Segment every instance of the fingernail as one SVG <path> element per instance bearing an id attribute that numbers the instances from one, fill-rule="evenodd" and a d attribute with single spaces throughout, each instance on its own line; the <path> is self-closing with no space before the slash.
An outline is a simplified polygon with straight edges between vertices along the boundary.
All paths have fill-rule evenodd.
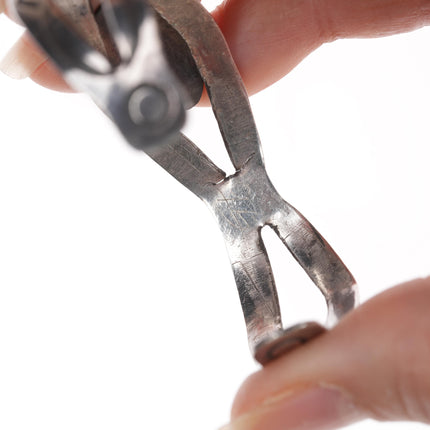
<path id="1" fill-rule="evenodd" d="M 28 43 L 24 38 L 20 38 L 12 47 L 8 52 L 0 63 L 0 70 L 8 76 L 14 79 L 23 79 L 32 75 L 47 59 L 42 53 Z"/>
<path id="2" fill-rule="evenodd" d="M 253 411 L 238 418 L 228 425 L 221 428 L 220 430 L 330 430 L 350 424 L 363 418 L 362 414 L 354 405 L 350 398 L 339 390 L 331 387 L 319 387 L 308 389 L 296 394 L 288 393 L 269 400 Z"/>

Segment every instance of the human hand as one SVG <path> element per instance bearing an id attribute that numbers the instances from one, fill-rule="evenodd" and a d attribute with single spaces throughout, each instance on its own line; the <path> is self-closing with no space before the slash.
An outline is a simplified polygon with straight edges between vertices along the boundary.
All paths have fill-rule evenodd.
<path id="1" fill-rule="evenodd" d="M 287 2 L 276 0 L 230 0 L 224 2 L 212 13 L 224 34 L 249 93 L 253 94 L 269 86 L 284 76 L 309 54 L 323 44 L 342 38 L 373 37 L 384 36 L 413 30 L 430 23 L 430 2 L 426 0 L 362 0 L 358 2 L 353 0 L 291 0 Z M 24 34 L 8 54 L 0 67 L 5 73 L 15 78 L 31 77 L 34 81 L 49 88 L 64 91 L 70 90 L 48 59 L 32 41 L 28 33 Z M 6 0 L 0 0 L 0 13 L 6 11 Z"/>
<path id="2" fill-rule="evenodd" d="M 14 79 L 23 79 L 29 77 L 47 87 L 61 91 L 71 91 L 60 75 L 50 63 L 47 57 L 34 43 L 28 32 L 25 32 L 20 38 L 10 49 L 4 58 L 0 61 L 0 70 L 5 74 Z M 0 16 L 4 13 L 10 17 L 10 12 L 7 7 L 6 0 L 0 0 Z M 42 71 L 43 76 L 47 76 L 46 79 L 39 80 L 39 70 Z"/>
<path id="3" fill-rule="evenodd" d="M 393 335 L 398 334 L 399 338 L 392 339 L 391 345 L 398 346 L 404 345 L 405 341 L 400 341 L 402 334 L 404 336 L 410 333 L 414 333 L 414 338 L 407 341 L 414 344 L 417 343 L 422 347 L 413 349 L 414 351 L 417 350 L 417 352 L 423 360 L 428 362 L 428 351 L 425 355 L 422 348 L 423 345 L 428 345 L 428 340 L 426 343 L 425 339 L 426 333 L 428 338 L 429 330 L 421 326 L 417 327 L 414 322 L 410 322 L 411 314 L 413 317 L 418 310 L 414 304 L 407 306 L 408 312 L 402 312 L 396 316 L 394 310 L 392 315 L 386 317 L 388 318 L 380 322 L 380 327 L 379 331 L 383 333 L 383 335 L 377 335 L 376 327 L 378 326 L 378 321 L 371 321 L 371 319 L 375 317 L 373 313 L 363 313 L 365 308 L 370 304 L 366 304 L 359 310 L 345 321 L 331 333 L 318 340 L 315 344 L 311 344 L 307 346 L 302 350 L 298 350 L 277 363 L 273 363 L 270 367 L 262 371 L 262 373 L 266 382 L 258 382 L 262 381 L 260 372 L 257 376 L 252 377 L 250 381 L 245 386 L 241 391 L 241 393 L 236 401 L 234 411 L 234 416 L 237 417 L 243 413 L 253 410 L 255 414 L 254 417 L 254 423 L 256 419 L 260 419 L 261 425 L 262 426 L 253 428 L 259 428 L 270 429 L 269 424 L 263 421 L 264 418 L 256 418 L 255 417 L 261 416 L 261 409 L 257 408 L 260 403 L 257 401 L 266 398 L 273 398 L 273 394 L 280 394 L 280 396 L 285 393 L 285 389 L 293 388 L 300 388 L 299 385 L 294 384 L 294 380 L 299 384 L 300 375 L 304 375 L 305 368 L 302 373 L 300 373 L 297 366 L 294 368 L 295 363 L 299 363 L 303 359 L 303 365 L 305 357 L 301 355 L 310 350 L 315 352 L 308 352 L 309 356 L 313 355 L 308 361 L 308 366 L 311 367 L 316 365 L 324 369 L 324 357 L 328 360 L 334 360 L 333 354 L 336 352 L 340 355 L 340 359 L 344 358 L 346 360 L 341 363 L 347 363 L 343 366 L 348 368 L 343 372 L 351 372 L 350 378 L 359 378 L 359 382 L 363 381 L 362 392 L 357 392 L 356 387 L 350 387 L 349 380 L 344 379 L 340 380 L 340 376 L 346 378 L 345 374 L 339 375 L 340 369 L 333 367 L 333 374 L 336 370 L 339 379 L 334 377 L 334 375 L 328 373 L 330 372 L 315 374 L 317 373 L 309 373 L 309 378 L 305 380 L 302 379 L 303 383 L 307 383 L 309 388 L 313 382 L 315 386 L 329 384 L 335 385 L 337 381 L 337 386 L 344 390 L 350 397 L 353 403 L 357 404 L 360 412 L 355 417 L 355 414 L 349 415 L 345 418 L 345 422 L 352 419 L 358 419 L 365 415 L 369 415 L 383 419 L 392 419 L 396 418 L 393 414 L 389 415 L 384 408 L 386 406 L 379 403 L 376 403 L 375 398 L 381 395 L 381 391 L 385 395 L 381 397 L 385 399 L 385 403 L 389 403 L 395 406 L 400 404 L 400 401 L 395 399 L 391 402 L 390 395 L 394 396 L 394 392 L 393 388 L 398 381 L 399 385 L 404 383 L 395 378 L 397 378 L 403 375 L 406 379 L 407 375 L 402 374 L 395 368 L 393 368 L 393 358 L 398 357 L 393 355 L 393 349 L 387 345 L 384 352 L 381 350 L 385 348 L 381 344 L 381 339 L 390 343 L 387 339 L 387 334 L 393 330 Z M 374 355 L 378 355 L 382 358 L 379 361 L 375 359 L 371 360 L 363 367 L 359 368 L 355 362 L 351 360 L 350 356 L 355 355 L 362 360 L 365 361 L 366 357 L 360 357 L 359 353 L 362 354 L 364 353 L 370 353 L 372 358 Z M 427 377 L 424 372 L 425 366 L 421 365 L 422 369 L 415 364 L 407 367 L 404 371 L 416 371 L 419 375 L 416 379 L 423 378 L 423 382 L 428 381 L 428 374 Z M 361 336 L 351 329 L 347 328 L 353 326 L 358 328 L 362 328 L 362 319 L 368 318 L 369 323 L 367 327 L 362 329 L 367 331 L 369 339 L 365 339 L 364 334 Z M 231 5 L 227 5 L 225 12 L 221 11 L 216 12 L 217 18 L 226 33 L 226 31 L 229 27 L 227 24 L 222 22 L 223 18 L 228 12 L 228 7 L 233 7 L 235 3 L 230 1 Z M 282 428 L 288 428 L 288 424 L 292 428 L 294 428 L 292 423 L 285 420 L 284 422 L 278 421 L 276 415 L 269 415 L 276 412 L 269 411 L 266 416 L 274 417 L 275 421 L 280 423 L 278 425 L 282 424 Z M 239 38 L 229 38 L 232 48 L 237 45 L 235 56 L 239 59 L 237 52 L 241 53 L 240 43 L 236 42 L 233 42 L 233 40 L 239 41 Z M 362 400 L 360 396 L 366 396 L 365 399 L 368 399 L 368 403 L 375 402 L 374 406 L 377 412 L 384 411 L 384 415 L 380 413 L 378 415 L 370 409 L 368 404 Z M 379 306 L 377 306 L 378 309 L 383 308 L 387 313 L 387 309 L 392 309 L 388 306 L 394 306 L 390 300 L 387 301 L 383 300 Z M 303 53 L 300 55 L 296 52 L 296 60 L 291 63 L 291 68 L 312 49 L 307 50 L 309 51 L 303 50 L 299 52 Z M 355 347 L 353 348 L 344 341 L 342 344 L 339 333 L 343 333 L 343 339 L 354 339 L 354 335 L 356 337 L 356 341 L 354 341 Z M 242 423 L 246 428 L 253 429 L 251 422 L 253 418 L 250 414 L 246 419 L 243 419 Z M 254 72 L 259 65 L 258 61 L 258 56 L 255 56 L 254 63 L 252 62 L 248 73 Z M 397 416 L 397 418 L 400 416 L 406 418 L 407 415 L 411 419 L 418 419 L 425 420 L 424 418 L 414 417 L 409 413 L 401 413 L 401 409 Z M 258 77 L 253 80 L 249 77 L 246 78 L 248 87 L 251 88 L 253 81 L 257 86 L 259 83 Z M 429 300 L 427 294 L 427 301 L 425 295 L 416 293 L 419 298 L 417 301 L 423 304 Z M 294 44 L 294 53 L 297 46 L 310 46 L 303 43 L 296 43 L 293 37 L 291 44 Z M 245 75 L 247 68 L 246 64 L 240 64 L 242 73 Z M 402 329 L 399 333 L 395 333 L 399 326 L 407 325 L 407 329 Z M 404 296 L 409 297 L 411 293 L 409 288 L 405 288 Z M 419 392 L 417 398 L 421 399 L 425 405 L 425 397 Z M 268 70 L 275 70 L 275 67 L 260 71 L 262 77 Z M 399 23 L 393 27 L 391 31 L 400 30 L 400 25 Z M 267 382 L 267 390 L 265 391 L 261 390 L 262 384 Z M 254 397 L 259 390 L 263 396 L 258 399 Z M 315 424 L 317 428 L 324 428 L 320 421 Z M 251 40 L 249 44 L 250 47 L 259 46 Z M 392 325 L 391 319 L 396 319 L 398 325 Z M 248 7 L 245 9 L 245 5 L 242 6 L 246 11 L 251 5 L 251 1 L 248 0 Z M 326 345 L 324 351 L 326 351 L 326 356 L 323 355 L 322 346 Z M 278 380 L 280 384 L 285 380 L 284 384 L 276 386 L 274 385 Z M 319 405 L 321 409 L 327 406 L 321 402 Z M 281 364 L 285 362 L 284 366 L 288 366 L 288 373 Z M 375 370 L 370 367 L 371 363 L 375 363 Z M 402 0 L 404 4 L 408 3 L 411 4 L 413 3 L 406 0 Z M 409 28 L 415 28 L 412 24 L 412 17 L 411 21 L 407 21 L 411 24 Z M 372 385 L 378 381 L 378 387 L 374 388 Z M 388 355 L 390 360 L 384 361 L 384 357 Z M 351 325 L 346 325 L 348 321 L 352 321 L 357 321 L 354 323 L 349 323 Z M 427 288 L 425 286 L 421 288 L 424 293 Z M 402 366 L 402 361 L 399 357 L 399 366 Z M 414 21 L 417 26 L 421 24 L 417 22 L 415 17 Z M 399 301 L 403 308 L 404 304 L 400 298 Z M 288 54 L 283 59 L 288 58 L 293 54 Z M 425 318 L 424 310 L 420 318 Z M 411 385 L 410 390 L 415 389 L 415 385 Z M 333 428 L 336 424 L 330 424 L 329 428 Z M 340 419 L 337 425 L 344 424 Z M 412 361 L 412 359 L 408 357 L 407 361 L 408 363 Z M 300 408 L 290 406 L 296 411 Z M 296 414 L 296 422 L 300 422 L 299 419 Z M 274 45 L 278 50 L 281 46 Z M 290 419 L 293 419 L 293 415 L 289 414 Z M 321 359 L 321 364 L 315 361 Z M 381 379 L 375 377 L 376 376 L 385 377 Z M 242 33 L 238 30 L 237 30 L 237 35 Z M 312 348 L 317 348 L 317 346 L 321 349 L 317 350 Z M 267 0 L 265 4 L 266 5 L 270 4 Z M 331 339 L 330 344 L 326 343 L 330 339 Z M 307 414 L 305 419 L 310 419 Z M 273 372 L 271 378 L 269 372 Z M 390 33 L 389 29 L 384 32 Z M 356 317 L 357 314 L 363 316 L 359 317 Z M 405 383 L 412 379 L 408 378 Z M 307 33 L 304 33 L 303 37 L 305 37 Z M 350 348 L 345 352 L 345 348 Z M 259 88 L 257 88 L 251 91 L 255 91 Z M 292 375 L 296 378 L 293 380 Z M 308 409 L 305 414 L 309 413 Z M 401 2 L 397 2 L 402 6 Z M 250 21 L 246 21 L 243 25 Z M 396 306 L 400 307 L 400 303 Z M 388 394 L 383 390 L 387 390 Z M 364 341 L 367 340 L 367 345 Z M 378 374 L 375 376 L 375 371 Z M 391 375 L 386 375 L 388 372 Z M 273 384 L 269 386 L 270 382 Z M 374 396 L 370 394 L 375 393 Z M 288 67 L 284 70 L 287 71 Z M 376 314 L 380 315 L 377 311 Z M 346 0 L 343 0 L 345 4 Z M 379 5 L 382 2 L 378 2 Z M 390 2 L 391 5 L 394 2 Z M 300 27 L 298 24 L 296 27 Z M 318 44 L 314 45 L 318 47 Z M 278 59 L 281 59 L 280 55 Z M 360 329 L 360 333 L 363 333 Z M 393 369 L 390 372 L 389 369 Z M 422 387 L 420 391 L 423 391 Z M 246 54 L 251 55 L 252 53 Z M 369 324 L 372 322 L 373 325 Z M 341 329 L 343 327 L 347 327 L 345 328 Z M 410 6 L 411 10 L 412 6 Z M 374 339 L 372 343 L 372 339 Z M 276 370 L 269 370 L 274 369 Z"/>
<path id="4" fill-rule="evenodd" d="M 430 300 L 430 278 L 414 281 L 386 291 L 363 305 L 341 321 L 334 329 L 272 363 L 247 379 L 236 397 L 232 412 L 232 424 L 223 430 L 279 430 L 283 429 L 318 430 L 335 429 L 365 418 L 387 421 L 408 420 L 430 423 L 430 319 L 428 315 Z"/>
<path id="5" fill-rule="evenodd" d="M 333 330 L 307 345 L 292 352 L 253 375 L 243 385 L 234 402 L 229 430 L 332 429 L 369 417 L 379 420 L 407 420 L 430 423 L 430 320 L 426 310 L 430 302 L 430 280 L 418 280 L 383 293 L 352 313 Z M 273 0 L 264 2 L 259 11 L 261 2 L 231 1 L 214 13 L 228 40 L 249 91 L 253 93 L 276 81 L 295 66 L 309 53 L 323 43 L 339 38 L 383 36 L 420 27 L 430 22 L 430 1 L 424 1 L 307 1 L 278 2 Z"/>

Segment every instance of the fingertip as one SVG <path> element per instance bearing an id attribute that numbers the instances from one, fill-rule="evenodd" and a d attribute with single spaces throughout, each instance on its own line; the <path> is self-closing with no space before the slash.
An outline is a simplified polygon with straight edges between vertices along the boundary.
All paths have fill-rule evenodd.
<path id="1" fill-rule="evenodd" d="M 268 368 L 262 368 L 261 370 L 248 376 L 245 380 L 241 385 L 235 397 L 231 410 L 231 419 L 233 420 L 245 414 L 257 406 L 254 397 L 255 387 L 260 386 L 271 382 L 264 375 Z M 264 391 L 268 391 L 267 388 L 261 387 Z"/>
<path id="2" fill-rule="evenodd" d="M 60 73 L 56 68 L 49 60 L 45 60 L 29 77 L 36 83 L 49 89 L 60 92 L 72 93 L 74 91 L 65 81 Z"/>
<path id="3" fill-rule="evenodd" d="M 26 31 L 15 43 L 6 54 L 0 63 L 0 71 L 13 79 L 21 80 L 29 77 L 37 83 L 43 86 L 56 91 L 68 92 L 72 91 L 53 64 L 49 61 L 47 55 L 37 46 L 28 32 Z"/>
<path id="4" fill-rule="evenodd" d="M 370 300 L 342 320 L 335 328 L 309 343 L 278 359 L 248 378 L 239 390 L 232 409 L 233 422 L 250 415 L 259 420 L 261 428 L 273 418 L 266 405 L 277 404 L 276 410 L 280 411 L 283 406 L 277 403 L 279 399 L 288 399 L 289 403 L 302 393 L 327 388 L 333 389 L 347 399 L 355 412 L 345 418 L 353 420 L 365 416 L 381 420 L 411 420 L 430 423 L 430 369 L 428 365 L 430 357 L 430 317 L 428 311 L 430 304 L 430 279 L 419 279 L 389 290 Z"/>
<path id="5" fill-rule="evenodd" d="M 24 33 L 24 35 L 20 37 L 5 55 L 0 64 L 0 70 L 8 76 L 14 79 L 23 79 L 30 76 L 32 72 L 38 68 L 46 59 L 46 56 L 33 43 L 28 33 Z"/>

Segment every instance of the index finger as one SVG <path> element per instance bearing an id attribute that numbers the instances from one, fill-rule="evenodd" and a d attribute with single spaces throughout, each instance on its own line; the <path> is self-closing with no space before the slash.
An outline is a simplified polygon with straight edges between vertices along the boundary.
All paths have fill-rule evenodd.
<path id="1" fill-rule="evenodd" d="M 358 37 L 377 37 L 414 30 L 430 23 L 430 0 L 292 0 L 288 1 L 274 0 L 230 0 L 222 3 L 213 14 L 223 32 L 249 93 L 256 93 L 280 79 L 296 66 L 304 58 L 323 43 L 330 42 L 339 38 Z M 14 75 L 10 65 L 12 58 L 16 68 L 20 66 L 21 76 L 29 76 L 36 82 L 49 88 L 64 90 L 69 88 L 50 62 L 40 60 L 43 54 L 32 42 L 22 41 L 17 49 L 10 53 L 6 74 Z M 5 0 L 0 0 L 0 8 L 4 8 Z M 40 58 L 39 64 L 35 65 L 34 58 Z"/>
<path id="2" fill-rule="evenodd" d="M 272 0 L 231 0 L 221 4 L 213 14 L 226 38 L 249 93 L 255 93 L 272 84 L 283 77 L 311 52 L 323 44 L 341 38 L 379 37 L 413 30 L 430 23 L 430 0 L 292 0 L 288 1 Z"/>

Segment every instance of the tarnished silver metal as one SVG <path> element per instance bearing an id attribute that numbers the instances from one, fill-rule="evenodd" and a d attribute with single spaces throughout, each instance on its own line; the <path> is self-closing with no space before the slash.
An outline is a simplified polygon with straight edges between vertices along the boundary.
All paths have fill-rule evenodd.
<path id="1" fill-rule="evenodd" d="M 154 21 L 142 2 L 127 1 L 107 10 L 112 34 L 121 57 L 121 65 L 113 68 L 99 59 L 100 55 L 75 37 L 71 38 L 65 28 L 52 25 L 49 32 L 43 30 L 44 16 L 51 15 L 45 6 L 44 15 L 34 13 L 34 6 L 30 7 L 26 0 L 18 0 L 18 11 L 26 24 L 72 84 L 87 92 L 116 122 L 127 140 L 134 146 L 140 148 L 208 205 L 215 217 L 226 242 L 245 318 L 250 348 L 255 358 L 264 365 L 290 349 L 324 332 L 325 328 L 314 322 L 300 324 L 285 330 L 282 326 L 281 315 L 274 278 L 261 234 L 263 226 L 270 226 L 323 294 L 328 305 L 328 326 L 333 325 L 357 304 L 357 292 L 354 278 L 330 246 L 304 217 L 278 194 L 266 173 L 258 135 L 245 89 L 222 34 L 209 13 L 196 0 L 149 0 L 150 4 L 163 20 L 177 32 L 185 42 L 188 50 L 184 55 L 191 54 L 206 86 L 225 145 L 236 172 L 228 177 L 202 151 L 183 135 L 170 132 L 170 126 L 163 124 L 169 116 L 170 105 L 186 97 L 184 89 L 176 90 L 179 83 L 164 60 Z M 156 124 L 158 139 L 162 144 L 148 146 L 139 141 L 145 138 L 137 125 L 150 121 Z M 199 79 L 188 84 L 187 90 L 195 95 L 199 90 Z M 31 0 L 39 9 L 45 0 Z M 50 38 L 57 38 L 57 43 L 53 44 Z M 93 60 L 97 60 L 100 65 L 96 68 Z M 158 85 L 147 85 L 153 81 Z"/>

